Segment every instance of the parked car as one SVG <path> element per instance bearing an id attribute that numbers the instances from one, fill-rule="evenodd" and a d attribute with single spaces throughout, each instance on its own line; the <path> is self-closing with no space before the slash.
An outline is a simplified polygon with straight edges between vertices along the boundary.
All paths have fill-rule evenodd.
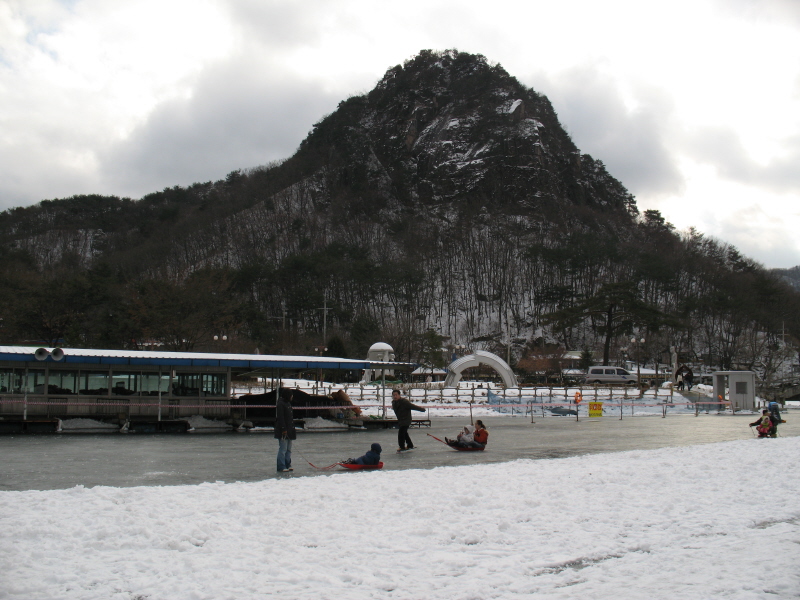
<path id="1" fill-rule="evenodd" d="M 589 384 L 613 384 L 636 385 L 637 381 L 636 375 L 631 373 L 625 369 L 619 367 L 605 366 L 590 366 L 583 382 Z"/>

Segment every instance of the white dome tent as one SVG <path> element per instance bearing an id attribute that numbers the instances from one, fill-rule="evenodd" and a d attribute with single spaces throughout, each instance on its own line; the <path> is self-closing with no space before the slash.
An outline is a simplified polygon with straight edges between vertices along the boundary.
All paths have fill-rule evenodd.
<path id="1" fill-rule="evenodd" d="M 394 350 L 388 343 L 378 342 L 372 345 L 368 351 L 367 361 L 372 363 L 379 362 L 393 363 L 395 358 Z M 377 368 L 373 365 L 374 368 L 366 369 L 361 383 L 369 383 L 377 378 L 383 379 L 386 375 L 393 376 L 395 371 L 390 368 Z"/>

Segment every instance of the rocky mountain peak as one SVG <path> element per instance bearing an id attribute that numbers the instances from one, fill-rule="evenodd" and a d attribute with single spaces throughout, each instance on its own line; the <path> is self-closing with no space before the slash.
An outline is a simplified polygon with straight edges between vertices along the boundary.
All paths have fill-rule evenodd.
<path id="1" fill-rule="evenodd" d="M 424 51 L 404 64 L 390 68 L 370 93 L 343 101 L 335 112 L 319 122 L 300 148 L 303 152 L 315 148 L 319 156 L 334 157 L 326 166 L 347 171 L 346 185 L 353 186 L 352 174 L 361 173 L 365 187 L 383 190 L 384 205 L 471 203 L 519 210 L 572 205 L 589 205 L 599 209 L 636 214 L 634 198 L 605 171 L 603 164 L 587 155 L 582 156 L 560 124 L 548 99 L 518 82 L 499 65 L 491 65 L 485 57 L 451 50 L 442 52 Z"/>

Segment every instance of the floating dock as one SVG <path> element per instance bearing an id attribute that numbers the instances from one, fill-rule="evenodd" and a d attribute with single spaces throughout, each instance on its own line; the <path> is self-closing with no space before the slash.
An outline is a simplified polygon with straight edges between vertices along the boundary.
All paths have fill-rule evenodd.
<path id="1" fill-rule="evenodd" d="M 35 433 L 54 433 L 60 431 L 60 419 L 4 419 L 0 421 L 0 434 Z"/>

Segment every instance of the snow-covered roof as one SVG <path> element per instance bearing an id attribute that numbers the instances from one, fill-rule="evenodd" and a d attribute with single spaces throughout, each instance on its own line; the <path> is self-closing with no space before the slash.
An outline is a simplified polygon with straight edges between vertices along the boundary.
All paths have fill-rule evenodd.
<path id="1" fill-rule="evenodd" d="M 370 346 L 369 351 L 387 351 L 392 352 L 393 348 L 389 344 L 382 342 L 377 342 Z"/>
<path id="2" fill-rule="evenodd" d="M 420 367 L 412 371 L 411 375 L 425 375 L 429 374 L 436 375 L 447 375 L 447 370 L 438 368 L 424 367 Z"/>
<path id="3" fill-rule="evenodd" d="M 365 369 L 371 366 L 370 361 L 318 356 L 299 356 L 176 352 L 157 350 L 153 351 L 70 348 L 63 348 L 63 357 L 57 362 L 61 364 L 66 363 L 154 366 L 204 366 L 231 367 L 240 370 L 250 370 L 276 368 L 298 369 L 311 368 L 344 369 Z M 0 361 L 19 362 L 56 362 L 51 353 L 55 348 L 45 348 L 49 354 L 43 355 L 44 361 L 37 360 L 36 355 L 37 347 L 19 346 L 0 346 Z"/>

